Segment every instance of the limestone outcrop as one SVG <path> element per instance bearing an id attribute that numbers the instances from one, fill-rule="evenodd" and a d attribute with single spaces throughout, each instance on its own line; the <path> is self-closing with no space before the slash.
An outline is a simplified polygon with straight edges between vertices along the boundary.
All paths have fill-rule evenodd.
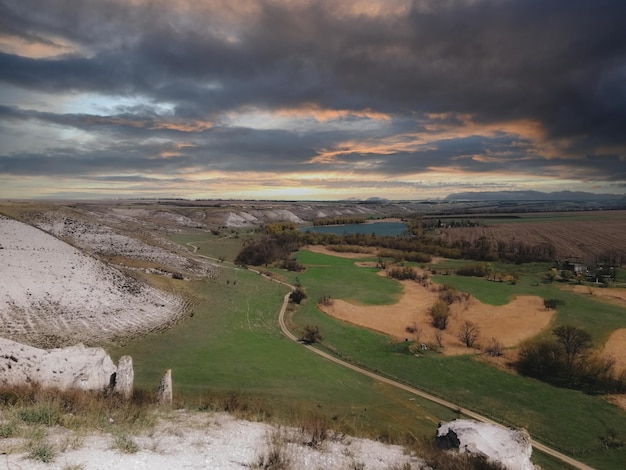
<path id="1" fill-rule="evenodd" d="M 436 437 L 439 446 L 445 449 L 457 449 L 462 452 L 485 456 L 488 460 L 502 464 L 508 470 L 535 470 L 535 465 L 531 462 L 532 446 L 529 434 L 524 430 L 507 429 L 497 425 L 484 423 L 474 420 L 459 419 L 446 423 L 441 423 L 438 428 Z"/>
<path id="2" fill-rule="evenodd" d="M 164 374 L 161 379 L 160 385 L 158 391 L 158 401 L 160 405 L 167 406 L 171 406 L 173 398 L 172 378 L 171 373 L 171 369 L 168 369 Z"/>
<path id="3" fill-rule="evenodd" d="M 118 369 L 103 348 L 86 347 L 81 344 L 64 348 L 50 349 L 41 349 L 0 337 L 0 385 L 14 386 L 19 385 L 38 384 L 44 387 L 55 388 L 63 390 L 74 389 L 96 391 L 113 390 L 129 397 L 132 392 L 132 360 L 126 359 L 122 361 L 123 391 L 116 387 Z"/>

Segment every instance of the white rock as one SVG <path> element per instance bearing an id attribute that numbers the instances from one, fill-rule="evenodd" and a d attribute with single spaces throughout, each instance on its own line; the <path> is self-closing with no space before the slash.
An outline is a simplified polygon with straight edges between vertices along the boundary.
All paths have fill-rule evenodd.
<path id="1" fill-rule="evenodd" d="M 75 346 L 47 350 L 36 348 L 0 337 L 0 384 L 7 385 L 41 384 L 42 386 L 57 388 L 63 390 L 74 388 L 84 390 L 102 391 L 110 385 L 111 377 L 116 371 L 116 367 L 108 354 L 101 348 L 88 348 L 81 344 Z"/>
<path id="2" fill-rule="evenodd" d="M 486 455 L 492 461 L 501 463 L 509 470 L 534 470 L 535 466 L 531 463 L 532 446 L 530 437 L 526 431 L 509 429 L 496 425 L 484 423 L 473 420 L 458 419 L 447 423 L 441 423 L 437 431 L 437 439 L 442 438 L 455 435 L 459 442 L 459 451 Z"/>

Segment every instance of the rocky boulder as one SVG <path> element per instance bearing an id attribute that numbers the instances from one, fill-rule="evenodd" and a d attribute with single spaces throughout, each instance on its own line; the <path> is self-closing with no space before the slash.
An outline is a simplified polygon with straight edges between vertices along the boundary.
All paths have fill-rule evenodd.
<path id="1" fill-rule="evenodd" d="M 69 347 L 45 350 L 33 347 L 0 337 L 0 385 L 6 385 L 10 386 L 32 384 L 38 384 L 44 387 L 57 388 L 62 390 L 73 389 L 100 391 L 110 388 L 115 384 L 115 376 L 117 369 L 109 355 L 101 348 L 86 347 L 81 344 Z"/>
<path id="2" fill-rule="evenodd" d="M 536 470 L 531 461 L 532 447 L 530 435 L 524 430 L 507 429 L 497 425 L 484 423 L 473 420 L 458 419 L 447 423 L 441 423 L 438 428 L 436 437 L 438 445 L 445 449 L 457 449 L 462 452 L 485 456 L 488 460 L 501 464 L 508 470 Z"/>

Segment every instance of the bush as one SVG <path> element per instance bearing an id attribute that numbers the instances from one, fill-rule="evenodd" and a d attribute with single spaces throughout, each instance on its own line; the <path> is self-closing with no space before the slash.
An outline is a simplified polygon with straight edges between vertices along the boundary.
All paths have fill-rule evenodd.
<path id="1" fill-rule="evenodd" d="M 289 301 L 294 304 L 300 304 L 303 300 L 307 298 L 307 294 L 306 293 L 301 287 L 298 287 L 292 291 L 289 297 Z"/>
<path id="2" fill-rule="evenodd" d="M 431 307 L 430 314 L 432 318 L 432 325 L 436 328 L 440 330 L 446 329 L 449 317 L 449 305 L 443 300 L 440 299 Z"/>
<path id="3" fill-rule="evenodd" d="M 499 341 L 492 337 L 489 342 L 485 350 L 486 353 L 491 356 L 496 357 L 502 356 L 503 352 L 503 347 L 501 343 Z"/>
<path id="4" fill-rule="evenodd" d="M 391 278 L 398 280 L 418 280 L 418 274 L 416 270 L 408 266 L 404 267 L 396 267 L 389 269 L 388 273 Z"/>
<path id="5" fill-rule="evenodd" d="M 544 299 L 544 307 L 547 309 L 554 309 L 558 307 L 560 305 L 564 305 L 564 301 L 560 299 L 556 299 L 552 298 L 553 299 Z"/>
<path id="6" fill-rule="evenodd" d="M 472 263 L 458 269 L 456 274 L 462 276 L 479 277 L 485 277 L 490 275 L 492 271 L 490 265 L 486 263 Z"/>
<path id="7" fill-rule="evenodd" d="M 305 326 L 301 340 L 308 344 L 312 344 L 322 340 L 323 338 L 317 325 L 308 325 Z"/>
<path id="8" fill-rule="evenodd" d="M 288 258 L 283 260 L 282 264 L 282 268 L 293 272 L 300 272 L 304 270 L 305 269 L 303 265 L 299 264 L 295 258 Z"/>
<path id="9" fill-rule="evenodd" d="M 328 307 L 333 305 L 333 299 L 330 297 L 332 296 L 323 296 L 318 300 L 318 304 L 324 306 Z"/>
<path id="10" fill-rule="evenodd" d="M 115 448 L 124 453 L 130 454 L 139 452 L 139 447 L 133 439 L 128 435 L 124 433 L 120 433 L 115 438 Z"/>
<path id="11" fill-rule="evenodd" d="M 520 374 L 536 378 L 556 386 L 577 389 L 589 394 L 604 393 L 619 393 L 626 390 L 626 374 L 616 375 L 614 371 L 614 361 L 591 353 L 592 346 L 591 337 L 587 332 L 571 325 L 565 325 L 553 329 L 553 338 L 524 344 L 520 349 L 519 355 L 515 367 Z"/>
<path id="12" fill-rule="evenodd" d="M 33 444 L 29 452 L 28 458 L 34 460 L 38 460 L 45 463 L 49 463 L 53 461 L 55 456 L 54 450 L 50 444 L 44 441 Z"/>

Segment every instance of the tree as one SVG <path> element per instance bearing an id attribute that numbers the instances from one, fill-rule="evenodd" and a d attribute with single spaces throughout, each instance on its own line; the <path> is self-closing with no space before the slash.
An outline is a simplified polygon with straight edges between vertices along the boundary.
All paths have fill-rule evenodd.
<path id="1" fill-rule="evenodd" d="M 321 334 L 317 325 L 309 325 L 305 326 L 301 340 L 305 343 L 312 344 L 322 340 L 323 338 Z"/>
<path id="2" fill-rule="evenodd" d="M 478 339 L 480 331 L 479 327 L 475 324 L 469 321 L 465 321 L 461 326 L 459 333 L 459 338 L 468 348 L 472 348 L 476 343 Z"/>
<path id="3" fill-rule="evenodd" d="M 306 292 L 300 287 L 298 287 L 292 291 L 289 297 L 290 302 L 296 304 L 300 304 L 302 300 L 303 300 L 308 297 L 307 296 Z"/>
<path id="4" fill-rule="evenodd" d="M 591 335 L 587 332 L 573 325 L 564 325 L 553 329 L 553 334 L 557 337 L 557 341 L 562 347 L 565 354 L 566 365 L 568 374 L 572 374 L 576 360 L 585 355 L 592 346 Z"/>

